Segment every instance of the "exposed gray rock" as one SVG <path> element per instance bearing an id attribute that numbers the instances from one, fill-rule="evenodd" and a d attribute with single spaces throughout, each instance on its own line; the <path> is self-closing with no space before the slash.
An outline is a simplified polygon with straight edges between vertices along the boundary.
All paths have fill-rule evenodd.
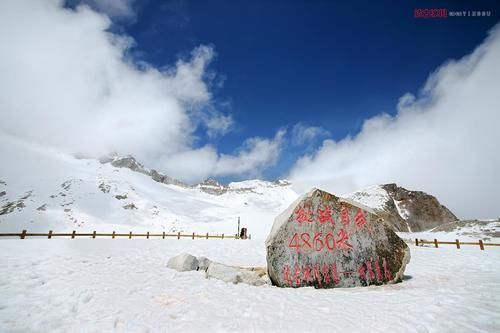
<path id="1" fill-rule="evenodd" d="M 71 183 L 71 180 L 68 180 L 63 183 L 61 185 L 62 188 L 67 191 L 70 189 L 72 181 Z"/>
<path id="2" fill-rule="evenodd" d="M 20 211 L 27 206 L 25 205 L 24 201 L 31 197 L 33 192 L 32 190 L 31 190 L 27 192 L 21 197 L 16 201 L 12 201 L 8 202 L 1 207 L 0 210 L 0 215 L 5 215 L 11 213 L 15 210 Z"/>
<path id="3" fill-rule="evenodd" d="M 266 284 L 270 284 L 270 281 L 266 274 L 264 269 L 246 268 L 231 266 L 226 265 L 214 262 L 211 262 L 206 272 L 206 277 L 218 279 L 228 283 L 243 283 L 255 286 L 261 286 Z"/>
<path id="4" fill-rule="evenodd" d="M 0 193 L 0 197 L 2 197 L 6 195 L 6 191 L 1 191 Z"/>
<path id="5" fill-rule="evenodd" d="M 111 189 L 111 186 L 103 183 L 100 183 L 98 186 L 99 189 L 104 193 L 109 193 Z"/>
<path id="6" fill-rule="evenodd" d="M 111 155 L 98 159 L 102 164 L 109 163 L 115 167 L 120 168 L 127 168 L 133 171 L 141 173 L 151 177 L 156 182 L 188 188 L 192 187 L 181 181 L 172 178 L 161 173 L 154 169 L 149 169 L 136 160 L 133 156 L 129 155 L 123 157 L 116 154 L 111 154 Z"/>
<path id="7" fill-rule="evenodd" d="M 183 253 L 171 258 L 170 258 L 167 264 L 167 267 L 181 272 L 186 271 L 194 271 L 198 270 L 199 266 L 199 263 L 197 258 L 196 257 L 186 253 Z"/>
<path id="8" fill-rule="evenodd" d="M 405 220 L 412 232 L 428 230 L 443 224 L 459 220 L 448 208 L 443 205 L 433 196 L 421 191 L 410 191 L 395 184 L 386 184 L 382 186 L 393 200 L 397 202 L 400 210 L 404 210 L 407 212 Z M 392 215 L 400 215 L 396 212 L 392 208 Z"/>
<path id="9" fill-rule="evenodd" d="M 36 209 L 39 211 L 46 211 L 47 204 L 44 204 L 40 206 Z"/>
<path id="10" fill-rule="evenodd" d="M 221 195 L 227 192 L 228 191 L 228 187 L 219 183 L 219 182 L 214 179 L 210 178 L 209 178 L 196 186 L 202 191 L 210 194 L 217 195 Z"/>
<path id="11" fill-rule="evenodd" d="M 209 266 L 212 261 L 205 257 L 201 256 L 197 258 L 198 260 L 198 266 L 199 264 L 198 270 L 202 271 L 206 271 L 207 270 Z"/>
<path id="12" fill-rule="evenodd" d="M 11 213 L 16 209 L 19 211 L 26 207 L 25 206 L 24 202 L 22 200 L 18 200 L 18 201 L 7 202 L 6 204 L 1 207 L 0 211 L 0 215 L 5 215 Z"/>
<path id="13" fill-rule="evenodd" d="M 212 261 L 205 257 L 201 256 L 197 258 L 189 254 L 184 253 L 171 258 L 168 262 L 166 267 L 180 271 L 192 271 L 196 270 L 205 272 L 205 277 L 218 279 L 230 283 L 243 283 L 256 286 L 259 286 L 271 283 L 264 268 L 246 268 L 226 265 Z"/>
<path id="14" fill-rule="evenodd" d="M 169 185 L 174 185 L 185 188 L 189 188 L 193 187 L 185 183 L 176 179 L 172 178 L 157 171 L 153 169 L 152 169 L 150 174 L 153 180 L 157 182 L 163 183 Z"/>
<path id="15" fill-rule="evenodd" d="M 119 200 L 123 200 L 128 198 L 126 194 L 122 195 L 115 195 L 115 198 Z"/>
<path id="16" fill-rule="evenodd" d="M 275 219 L 271 232 L 266 241 L 268 273 L 273 284 L 283 287 L 294 287 L 313 286 L 317 288 L 351 287 L 401 282 L 406 264 L 410 261 L 410 252 L 408 246 L 394 232 L 390 227 L 369 208 L 356 204 L 350 200 L 340 198 L 315 188 L 298 199 L 287 209 Z"/>
<path id="17" fill-rule="evenodd" d="M 128 204 L 123 206 L 122 208 L 129 210 L 138 209 L 135 205 L 134 203 L 130 203 Z"/>
<path id="18" fill-rule="evenodd" d="M 147 169 L 132 156 L 128 155 L 124 157 L 116 157 L 111 161 L 111 165 L 112 165 L 119 168 L 127 168 L 133 171 L 139 172 L 148 175 L 150 175 L 150 171 Z"/>
<path id="19" fill-rule="evenodd" d="M 417 232 L 431 229 L 439 225 L 451 222 L 456 221 L 457 217 L 447 208 L 443 205 L 433 196 L 420 191 L 411 191 L 399 186 L 395 184 L 383 184 L 385 185 L 375 186 L 349 194 L 348 197 L 353 200 L 369 206 L 373 205 L 373 208 L 376 214 L 384 219 L 395 231 L 408 232 Z"/>

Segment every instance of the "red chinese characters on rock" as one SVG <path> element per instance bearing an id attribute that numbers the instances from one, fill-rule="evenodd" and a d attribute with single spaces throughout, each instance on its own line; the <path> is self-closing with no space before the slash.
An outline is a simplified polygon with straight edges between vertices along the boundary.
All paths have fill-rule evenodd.
<path id="1" fill-rule="evenodd" d="M 300 234 L 296 232 L 293 235 L 288 245 L 289 248 L 294 248 L 298 251 L 302 250 L 307 253 L 314 251 L 329 251 L 342 250 L 346 252 L 353 249 L 353 245 L 349 243 L 349 236 L 347 232 L 342 228 L 338 233 L 336 239 L 333 232 L 327 233 L 324 237 L 322 232 L 318 232 L 312 237 L 310 233 L 306 232 Z"/>
<path id="2" fill-rule="evenodd" d="M 372 260 L 368 260 L 364 263 L 359 266 L 358 271 L 358 277 L 368 285 L 371 283 L 382 282 L 386 282 L 392 280 L 392 275 L 387 267 L 387 263 L 386 258 L 382 258 L 382 263 L 383 275 L 380 265 L 379 259 L 377 259 L 372 262 Z"/>
<path id="3" fill-rule="evenodd" d="M 345 252 L 346 252 L 354 247 L 348 242 L 349 238 L 347 232 L 343 229 L 341 229 L 338 235 L 338 239 L 336 240 L 337 248 L 337 249 L 342 250 Z"/>
<path id="4" fill-rule="evenodd" d="M 290 277 L 290 270 L 288 265 L 285 265 L 283 271 L 283 278 L 286 283 L 286 284 L 291 285 L 292 283 L 292 281 Z"/>
<path id="5" fill-rule="evenodd" d="M 368 285 L 373 283 L 375 284 L 390 281 L 392 276 L 387 269 L 387 262 L 385 258 L 382 258 L 382 268 L 380 266 L 380 260 L 368 260 L 359 266 L 357 272 L 349 271 L 338 271 L 336 263 L 330 264 L 326 263 L 313 265 L 307 264 L 302 267 L 295 265 L 292 272 L 291 268 L 287 265 L 284 266 L 283 273 L 283 279 L 287 285 L 292 286 L 310 285 L 313 284 L 319 288 L 335 285 L 341 284 L 341 276 L 348 278 L 356 277 L 364 284 Z M 384 272 L 382 275 L 382 269 Z"/>
<path id="6" fill-rule="evenodd" d="M 313 222 L 313 217 L 312 213 L 311 208 L 308 207 L 306 208 L 299 207 L 295 213 L 296 217 L 296 220 L 300 223 L 309 222 L 309 223 Z"/>
<path id="7" fill-rule="evenodd" d="M 318 211 L 319 221 L 321 224 L 328 223 L 333 223 L 335 226 L 335 223 L 332 218 L 332 210 L 330 206 L 326 206 L 322 209 L 318 208 Z"/>
<path id="8" fill-rule="evenodd" d="M 340 212 L 341 218 L 341 222 L 344 226 L 348 226 L 350 223 L 350 213 L 348 208 L 344 206 L 342 206 Z"/>
<path id="9" fill-rule="evenodd" d="M 367 222 L 366 217 L 362 209 L 358 208 L 357 212 L 354 218 L 356 226 L 359 228 L 366 226 Z"/>
<path id="10" fill-rule="evenodd" d="M 337 273 L 336 263 L 331 265 L 324 263 L 324 265 L 316 264 L 312 266 L 308 264 L 303 267 L 296 265 L 293 270 L 293 276 L 290 275 L 290 267 L 287 265 L 284 266 L 283 274 L 283 278 L 287 285 L 294 286 L 299 286 L 302 284 L 306 284 L 315 283 L 320 288 L 322 289 L 323 283 L 328 284 L 333 281 L 336 285 L 337 284 L 341 283 Z"/>

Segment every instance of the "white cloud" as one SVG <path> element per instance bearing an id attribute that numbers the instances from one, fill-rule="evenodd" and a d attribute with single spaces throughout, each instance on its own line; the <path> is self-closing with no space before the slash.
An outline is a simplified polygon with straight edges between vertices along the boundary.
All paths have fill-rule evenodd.
<path id="1" fill-rule="evenodd" d="M 136 0 L 82 0 L 78 3 L 85 4 L 90 6 L 96 10 L 105 14 L 110 17 L 114 18 L 127 19 L 131 19 L 135 18 L 135 13 L 133 9 L 133 4 Z"/>
<path id="2" fill-rule="evenodd" d="M 313 143 L 317 139 L 322 139 L 329 136 L 330 134 L 328 131 L 320 127 L 312 126 L 308 126 L 302 123 L 298 123 L 293 126 L 292 132 L 292 144 L 297 146 L 301 146 L 307 144 Z"/>
<path id="3" fill-rule="evenodd" d="M 199 149 L 182 152 L 168 157 L 163 164 L 167 173 L 175 174 L 184 179 L 203 179 L 209 176 L 234 176 L 259 177 L 263 170 L 276 164 L 280 154 L 285 134 L 285 130 L 279 130 L 273 139 L 267 139 L 256 137 L 246 140 L 236 155 L 219 154 L 214 147 L 206 146 Z"/>
<path id="4" fill-rule="evenodd" d="M 411 189 L 423 190 L 435 195 L 454 212 L 464 218 L 500 216 L 500 173 L 500 156 L 499 152 L 500 135 L 500 27 L 496 26 L 486 41 L 470 54 L 458 61 L 449 61 L 431 74 L 418 97 L 406 93 L 399 101 L 397 114 L 394 118 L 385 114 L 366 120 L 360 133 L 353 138 L 349 137 L 337 142 L 326 140 L 314 154 L 302 157 L 291 170 L 290 177 L 302 191 L 314 186 L 322 187 L 339 194 L 356 190 L 367 185 L 389 182 L 396 182 Z"/>
<path id="5" fill-rule="evenodd" d="M 268 153 L 259 154 L 252 148 L 265 141 L 263 151 L 275 146 L 277 141 L 256 138 L 246 142 L 236 156 L 221 155 L 211 146 L 194 148 L 196 130 L 200 128 L 212 135 L 224 133 L 231 129 L 232 118 L 217 111 L 212 105 L 212 96 L 207 85 L 207 67 L 214 56 L 213 47 L 201 46 L 192 51 L 190 59 L 181 59 L 173 66 L 161 70 L 142 62 L 139 66 L 125 56 L 134 43 L 130 37 L 117 35 L 107 31 L 111 23 L 109 17 L 82 5 L 74 10 L 63 8 L 60 0 L 0 1 L 0 73 L 0 131 L 80 155 L 98 156 L 112 152 L 134 155 L 146 165 L 169 172 L 172 177 L 179 177 L 187 181 L 195 181 L 214 173 L 218 175 L 239 175 L 238 171 L 225 167 L 231 159 L 252 165 L 236 169 L 245 174 L 250 166 L 257 172 L 274 162 L 276 156 Z M 265 160 L 258 160 L 257 155 Z"/>
<path id="6" fill-rule="evenodd" d="M 221 155 L 214 169 L 214 175 L 225 175 L 230 174 L 234 175 L 243 174 L 254 177 L 259 176 L 261 170 L 269 167 L 275 165 L 278 159 L 286 131 L 284 130 L 279 130 L 273 139 L 253 138 L 247 140 L 240 151 L 236 156 L 230 155 Z"/>

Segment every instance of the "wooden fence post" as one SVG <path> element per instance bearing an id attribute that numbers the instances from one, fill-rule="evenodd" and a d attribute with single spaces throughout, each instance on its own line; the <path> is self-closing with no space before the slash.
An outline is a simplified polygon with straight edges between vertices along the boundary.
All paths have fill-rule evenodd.
<path id="1" fill-rule="evenodd" d="M 162 237 L 164 240 L 165 238 L 165 232 L 163 232 Z"/>
<path id="2" fill-rule="evenodd" d="M 181 234 L 182 233 L 178 232 L 178 238 L 177 236 L 178 240 L 180 240 L 180 236 Z"/>
<path id="3" fill-rule="evenodd" d="M 456 239 L 456 245 L 457 249 L 460 249 L 460 243 L 458 239 Z"/>
<path id="4" fill-rule="evenodd" d="M 484 250 L 484 245 L 482 240 L 479 240 L 479 245 L 481 250 Z"/>
<path id="5" fill-rule="evenodd" d="M 75 237 L 76 232 L 74 229 L 71 236 L 72 239 L 76 238 Z"/>
<path id="6" fill-rule="evenodd" d="M 133 238 L 132 237 L 132 233 L 130 230 L 129 235 L 129 239 Z"/>
<path id="7" fill-rule="evenodd" d="M 438 248 L 438 243 L 437 239 L 434 239 L 434 242 L 435 248 Z"/>
<path id="8" fill-rule="evenodd" d="M 210 238 L 209 237 L 209 234 L 207 232 L 206 234 L 206 239 Z"/>
<path id="9" fill-rule="evenodd" d="M 25 239 L 27 231 L 26 230 L 22 230 L 22 232 L 20 236 L 20 239 Z"/>
<path id="10" fill-rule="evenodd" d="M 192 238 L 194 241 L 195 237 L 195 232 L 193 232 L 192 234 Z"/>
<path id="11" fill-rule="evenodd" d="M 418 238 L 416 238 L 415 241 L 415 245 L 418 246 L 419 245 Z"/>
<path id="12" fill-rule="evenodd" d="M 224 232 L 222 235 L 222 239 L 224 239 Z"/>
<path id="13" fill-rule="evenodd" d="M 96 237 L 96 232 L 94 229 L 92 237 L 94 240 Z"/>
<path id="14" fill-rule="evenodd" d="M 147 235 L 147 239 L 149 239 L 149 234 L 150 234 L 148 230 Z"/>
<path id="15" fill-rule="evenodd" d="M 51 240 L 52 236 L 53 231 L 51 230 L 49 230 L 48 237 L 49 240 L 50 238 Z"/>
<path id="16" fill-rule="evenodd" d="M 112 234 L 112 239 L 115 239 L 115 231 L 113 231 Z"/>

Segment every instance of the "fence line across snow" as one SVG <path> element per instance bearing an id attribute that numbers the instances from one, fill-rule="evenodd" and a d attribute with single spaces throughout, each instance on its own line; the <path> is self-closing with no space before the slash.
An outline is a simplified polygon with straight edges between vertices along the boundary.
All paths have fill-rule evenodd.
<path id="1" fill-rule="evenodd" d="M 455 245 L 457 249 L 461 249 L 461 245 L 474 245 L 479 246 L 481 250 L 484 250 L 486 246 L 500 246 L 500 244 L 494 243 L 485 243 L 481 240 L 480 240 L 476 242 L 462 242 L 457 239 L 454 241 L 437 241 L 439 240 L 435 239 L 432 241 L 425 240 L 421 239 L 420 240 L 416 238 L 414 241 L 410 241 L 410 243 L 414 244 L 417 246 L 422 246 L 426 244 L 434 245 L 435 248 L 439 248 L 439 244 L 448 245 Z"/>
<path id="2" fill-rule="evenodd" d="M 152 238 L 160 238 L 164 239 L 169 238 L 175 238 L 179 239 L 184 238 L 189 238 L 193 239 L 197 238 L 206 239 L 212 238 L 225 239 L 241 239 L 238 234 L 231 235 L 219 234 L 211 234 L 207 233 L 203 234 L 190 233 L 188 234 L 179 232 L 175 233 L 168 233 L 164 232 L 160 233 L 152 233 L 148 232 L 144 233 L 135 233 L 131 232 L 125 233 L 118 233 L 114 231 L 111 233 L 97 233 L 95 230 L 91 233 L 78 233 L 74 230 L 70 233 L 55 233 L 51 230 L 47 233 L 31 233 L 24 230 L 20 233 L 0 233 L 0 237 L 18 237 L 21 239 L 25 239 L 28 237 L 45 237 L 49 239 L 56 237 L 69 237 L 73 239 L 77 237 L 90 237 L 94 239 L 98 237 L 111 237 L 112 239 L 120 237 L 130 238 L 128 239 L 143 237 L 147 239 Z M 250 239 L 251 235 L 247 238 Z"/>

